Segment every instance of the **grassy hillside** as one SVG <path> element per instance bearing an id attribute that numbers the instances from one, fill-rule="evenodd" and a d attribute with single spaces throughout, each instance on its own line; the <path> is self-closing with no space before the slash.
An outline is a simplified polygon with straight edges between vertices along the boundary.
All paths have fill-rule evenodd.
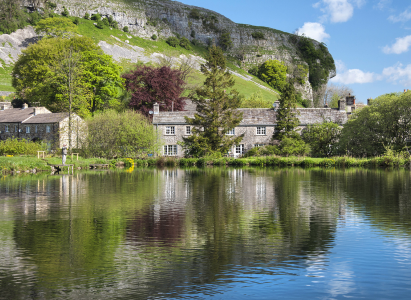
<path id="1" fill-rule="evenodd" d="M 179 46 L 174 48 L 169 45 L 163 39 L 154 40 L 137 37 L 118 29 L 114 29 L 105 26 L 103 29 L 99 29 L 94 25 L 95 21 L 82 19 L 79 19 L 78 31 L 81 35 L 90 37 L 97 43 L 101 41 L 105 41 L 110 44 L 118 44 L 123 47 L 127 45 L 126 39 L 129 45 L 144 48 L 146 57 L 154 53 L 162 53 L 171 56 L 177 57 L 181 55 L 188 55 L 190 54 L 205 57 L 207 50 L 205 46 L 197 45 L 191 45 L 191 51 Z M 252 82 L 235 76 L 236 83 L 235 88 L 246 98 L 252 94 L 260 91 L 264 98 L 274 101 L 278 98 L 278 94 L 274 91 L 262 89 Z M 11 85 L 11 75 L 12 66 L 4 68 L 0 68 L 0 91 L 15 91 Z M 189 80 L 190 85 L 199 85 L 204 82 L 204 78 L 202 74 L 197 71 L 194 77 Z M 123 67 L 124 72 L 133 68 L 134 64 L 126 60 L 117 63 Z M 238 73 L 245 75 L 249 75 L 243 70 L 229 63 L 229 67 Z M 254 76 L 253 80 L 264 86 L 269 87 L 269 86 Z M 71 17 L 72 21 L 76 18 Z"/>

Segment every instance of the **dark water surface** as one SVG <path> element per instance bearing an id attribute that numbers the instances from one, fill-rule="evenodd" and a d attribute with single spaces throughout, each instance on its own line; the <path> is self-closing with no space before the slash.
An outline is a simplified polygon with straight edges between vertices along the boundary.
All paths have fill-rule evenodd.
<path id="1" fill-rule="evenodd" d="M 74 175 L 40 175 L 0 178 L 0 299 L 279 299 L 411 299 L 411 172 L 407 170 L 371 170 L 357 169 L 339 170 L 317 169 L 249 169 L 208 168 L 204 169 L 147 169 L 78 173 Z"/>

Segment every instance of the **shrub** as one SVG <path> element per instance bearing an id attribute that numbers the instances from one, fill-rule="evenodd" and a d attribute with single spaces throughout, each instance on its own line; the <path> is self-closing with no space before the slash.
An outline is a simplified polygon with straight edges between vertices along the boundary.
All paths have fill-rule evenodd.
<path id="1" fill-rule="evenodd" d="M 65 6 L 63 6 L 63 10 L 61 14 L 62 16 L 67 17 L 69 16 L 69 12 Z"/>
<path id="2" fill-rule="evenodd" d="M 276 150 L 276 154 L 279 155 L 285 156 L 296 155 L 305 155 L 309 153 L 310 152 L 310 148 L 302 139 L 285 137 L 281 140 L 280 144 Z"/>
<path id="3" fill-rule="evenodd" d="M 100 21 L 101 19 L 101 15 L 99 14 L 94 14 L 91 16 L 91 20 L 93 20 Z"/>
<path id="4" fill-rule="evenodd" d="M 20 140 L 16 139 L 6 139 L 8 140 L 0 141 L 0 155 L 6 155 L 4 154 L 13 155 L 36 155 L 38 150 L 39 151 L 43 149 L 40 143 L 25 140 L 25 139 Z"/>
<path id="5" fill-rule="evenodd" d="M 167 44 L 168 44 L 173 47 L 177 47 L 177 46 L 179 43 L 179 39 L 177 37 L 173 36 L 171 37 L 170 37 L 166 40 Z"/>
<path id="6" fill-rule="evenodd" d="M 151 37 L 152 40 L 157 40 L 157 35 L 153 34 Z"/>
<path id="7" fill-rule="evenodd" d="M 127 33 L 129 32 L 129 30 L 128 26 L 124 26 L 123 29 L 124 32 Z"/>
<path id="8" fill-rule="evenodd" d="M 100 20 L 98 21 L 97 22 L 96 27 L 100 29 L 103 29 L 104 27 L 104 22 Z"/>
<path id="9" fill-rule="evenodd" d="M 109 22 L 108 18 L 103 18 L 103 20 L 102 20 L 104 25 L 106 26 L 110 26 L 110 22 Z"/>
<path id="10" fill-rule="evenodd" d="M 191 49 L 190 42 L 187 38 L 183 37 L 182 37 L 179 44 L 180 46 L 188 50 L 190 50 Z"/>
<path id="11" fill-rule="evenodd" d="M 227 50 L 233 46 L 232 39 L 231 41 L 231 36 L 229 32 L 224 32 L 220 35 L 219 39 L 219 43 L 225 51 L 226 50 Z"/>
<path id="12" fill-rule="evenodd" d="M 51 2 L 47 2 L 47 6 L 51 9 L 53 10 L 54 9 L 57 7 L 57 4 Z"/>
<path id="13" fill-rule="evenodd" d="M 201 17 L 200 11 L 197 9 L 195 8 L 191 10 L 188 16 L 189 18 L 199 20 Z"/>
<path id="14" fill-rule="evenodd" d="M 254 39 L 265 39 L 265 37 L 263 33 L 258 31 L 254 32 L 251 34 Z"/>
<path id="15" fill-rule="evenodd" d="M 90 18 L 90 17 L 89 13 L 85 13 L 84 17 L 83 18 L 87 20 L 91 19 Z"/>
<path id="16" fill-rule="evenodd" d="M 73 21 L 73 22 L 75 25 L 79 25 L 80 21 L 79 18 L 75 18 Z"/>
<path id="17" fill-rule="evenodd" d="M 250 74 L 256 76 L 258 76 L 258 72 L 259 68 L 256 66 L 254 66 L 252 67 L 248 70 L 249 75 Z"/>

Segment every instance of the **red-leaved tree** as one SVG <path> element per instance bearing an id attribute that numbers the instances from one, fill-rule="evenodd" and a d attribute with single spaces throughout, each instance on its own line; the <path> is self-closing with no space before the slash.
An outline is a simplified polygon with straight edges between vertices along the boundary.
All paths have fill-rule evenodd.
<path id="1" fill-rule="evenodd" d="M 179 70 L 172 69 L 168 66 L 164 66 L 160 68 L 156 68 L 147 66 L 138 66 L 135 70 L 122 76 L 125 80 L 125 88 L 132 94 L 129 106 L 148 116 L 149 115 L 149 111 L 153 109 L 153 104 L 157 102 L 160 106 L 160 109 L 164 111 L 171 111 L 173 106 L 174 111 L 179 111 L 184 109 L 184 98 L 180 96 L 184 90 L 185 83 Z"/>

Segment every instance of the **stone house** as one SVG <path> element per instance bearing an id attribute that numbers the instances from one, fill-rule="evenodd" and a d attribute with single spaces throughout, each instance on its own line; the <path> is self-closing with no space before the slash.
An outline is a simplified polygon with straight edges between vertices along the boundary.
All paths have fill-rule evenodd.
<path id="1" fill-rule="evenodd" d="M 52 113 L 44 107 L 29 107 L 25 103 L 22 108 L 11 108 L 5 104 L 0 107 L 0 140 L 5 140 L 9 138 L 13 138 L 24 139 L 34 141 L 43 141 L 48 144 L 50 149 L 60 148 L 65 144 L 69 145 L 69 113 Z M 72 133 L 71 138 L 72 148 L 81 148 L 81 139 L 85 133 L 85 122 L 77 115 L 72 113 L 71 122 L 72 124 L 71 129 Z"/>
<path id="2" fill-rule="evenodd" d="M 258 146 L 267 145 L 271 143 L 276 123 L 276 118 L 277 114 L 275 109 L 257 108 L 242 108 L 237 109 L 243 113 L 243 118 L 239 125 L 226 135 L 238 136 L 244 134 L 242 141 L 239 145 L 234 145 L 229 154 L 235 156 L 240 156 L 252 148 Z M 153 124 L 164 144 L 162 152 L 164 156 L 175 156 L 180 157 L 184 156 L 183 148 L 179 143 L 183 142 L 183 138 L 191 134 L 191 127 L 185 121 L 185 116 L 193 118 L 196 111 L 194 106 L 188 103 L 185 111 L 168 112 L 160 111 L 158 103 L 154 105 L 153 120 Z M 301 130 L 310 124 L 321 123 L 325 121 L 330 121 L 342 125 L 348 120 L 348 114 L 346 110 L 345 99 L 339 100 L 339 109 L 327 108 L 297 108 L 299 115 L 298 117 L 300 122 L 297 130 Z"/>

